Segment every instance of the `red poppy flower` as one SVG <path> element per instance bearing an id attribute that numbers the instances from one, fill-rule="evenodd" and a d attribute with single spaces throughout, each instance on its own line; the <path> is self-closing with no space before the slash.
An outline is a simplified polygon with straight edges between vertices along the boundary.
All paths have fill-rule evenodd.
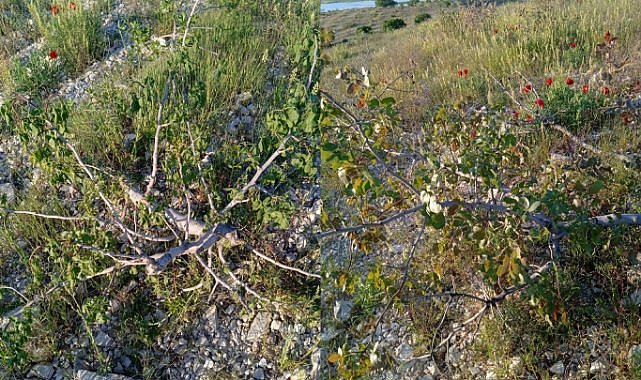
<path id="1" fill-rule="evenodd" d="M 607 87 L 603 87 L 601 91 L 603 95 L 609 95 L 610 93 L 610 89 L 606 86 Z"/>
<path id="2" fill-rule="evenodd" d="M 54 50 L 50 50 L 50 53 L 49 51 L 48 56 L 52 59 L 56 59 L 58 57 L 58 53 Z"/>
<path id="3" fill-rule="evenodd" d="M 518 119 L 520 114 L 518 113 L 520 112 L 515 111 L 512 113 L 512 117 L 515 119 Z"/>
<path id="4" fill-rule="evenodd" d="M 528 83 L 529 84 L 526 84 L 523 88 L 523 92 L 527 94 L 528 93 L 532 90 L 532 85 Z"/>
<path id="5" fill-rule="evenodd" d="M 51 12 L 55 15 L 57 15 L 59 12 L 59 8 L 56 4 L 52 4 L 50 7 Z"/>
<path id="6" fill-rule="evenodd" d="M 548 86 L 552 85 L 553 81 L 554 80 L 550 77 L 549 77 L 547 78 L 546 78 L 545 82 L 547 86 Z"/>
<path id="7" fill-rule="evenodd" d="M 77 8 L 76 3 L 72 2 L 69 5 L 69 9 L 72 10 L 76 10 Z"/>
<path id="8" fill-rule="evenodd" d="M 528 121 L 532 121 L 533 119 L 532 115 L 527 115 L 526 120 Z"/>
<path id="9" fill-rule="evenodd" d="M 577 43 L 573 41 L 568 44 L 571 48 L 575 48 L 577 45 Z"/>
<path id="10" fill-rule="evenodd" d="M 461 77 L 463 76 L 463 72 L 462 70 L 458 70 L 457 73 L 458 76 Z"/>
<path id="11" fill-rule="evenodd" d="M 574 80 L 573 79 L 568 77 L 565 81 L 565 83 L 569 86 L 574 84 Z"/>
<path id="12" fill-rule="evenodd" d="M 535 104 L 541 108 L 545 107 L 544 106 L 544 102 L 543 99 L 539 98 L 535 100 Z"/>
<path id="13" fill-rule="evenodd" d="M 467 77 L 469 72 L 467 68 L 466 67 L 463 71 L 464 77 Z"/>

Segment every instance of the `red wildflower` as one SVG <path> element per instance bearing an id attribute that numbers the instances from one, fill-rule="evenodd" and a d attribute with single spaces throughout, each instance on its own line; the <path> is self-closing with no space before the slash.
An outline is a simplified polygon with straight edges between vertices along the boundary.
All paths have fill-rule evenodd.
<path id="1" fill-rule="evenodd" d="M 532 90 L 532 85 L 529 83 L 527 84 L 523 87 L 523 92 L 527 94 L 528 93 Z"/>
<path id="2" fill-rule="evenodd" d="M 587 94 L 589 90 L 589 89 L 588 85 L 583 85 L 582 88 L 582 92 L 583 94 Z"/>
<path id="3" fill-rule="evenodd" d="M 52 4 L 50 7 L 51 12 L 55 15 L 57 15 L 59 12 L 59 8 L 56 4 Z"/>
<path id="4" fill-rule="evenodd" d="M 69 5 L 69 9 L 72 10 L 76 10 L 77 8 L 76 4 L 75 2 L 71 2 Z"/>
<path id="5" fill-rule="evenodd" d="M 463 76 L 463 72 L 462 70 L 458 70 L 457 73 L 458 76 L 461 77 Z"/>
<path id="6" fill-rule="evenodd" d="M 568 77 L 565 81 L 565 83 L 569 86 L 574 84 L 574 80 L 573 79 Z"/>
<path id="7" fill-rule="evenodd" d="M 603 87 L 601 91 L 604 95 L 609 95 L 610 93 L 610 89 L 606 86 L 607 87 Z"/>
<path id="8" fill-rule="evenodd" d="M 48 56 L 52 59 L 56 59 L 58 57 L 58 53 L 54 50 L 50 50 L 50 53 L 49 51 Z"/>
<path id="9" fill-rule="evenodd" d="M 518 113 L 520 112 L 514 111 L 512 114 L 512 115 L 514 119 L 518 119 L 520 114 Z"/>
<path id="10" fill-rule="evenodd" d="M 526 120 L 528 121 L 532 121 L 533 119 L 532 115 L 527 115 Z"/>
<path id="11" fill-rule="evenodd" d="M 547 86 L 548 86 L 552 85 L 553 81 L 554 80 L 550 77 L 549 77 L 547 78 L 546 78 L 545 82 Z"/>
<path id="12" fill-rule="evenodd" d="M 573 41 L 568 44 L 571 48 L 575 48 L 577 45 L 577 43 Z"/>
<path id="13" fill-rule="evenodd" d="M 535 100 L 535 104 L 541 108 L 545 107 L 544 106 L 544 102 L 543 99 L 539 98 Z"/>
<path id="14" fill-rule="evenodd" d="M 464 77 L 467 77 L 469 72 L 467 68 L 466 67 L 463 71 Z"/>

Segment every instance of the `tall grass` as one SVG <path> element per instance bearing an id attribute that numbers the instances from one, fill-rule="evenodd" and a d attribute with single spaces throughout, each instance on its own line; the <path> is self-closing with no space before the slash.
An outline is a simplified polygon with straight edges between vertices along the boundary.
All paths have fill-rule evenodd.
<path id="1" fill-rule="evenodd" d="M 72 75 L 76 75 L 83 71 L 86 66 L 104 56 L 106 45 L 106 37 L 101 29 L 102 21 L 100 11 L 105 2 L 100 2 L 90 8 L 86 8 L 81 1 L 67 1 L 54 2 L 32 1 L 28 7 L 38 31 L 43 37 L 47 48 L 54 50 L 64 59 L 66 70 Z"/>
<path id="2" fill-rule="evenodd" d="M 430 22 L 388 36 L 380 41 L 382 45 L 372 57 L 373 76 L 389 81 L 407 70 L 412 71 L 430 89 L 426 103 L 452 102 L 459 99 L 462 92 L 456 76 L 457 68 L 468 68 L 472 77 L 486 85 L 478 85 L 470 89 L 463 88 L 463 95 L 487 101 L 487 91 L 492 89 L 494 81 L 492 77 L 510 79 L 518 86 L 519 81 L 532 80 L 542 84 L 543 76 L 565 76 L 569 75 L 587 78 L 602 66 L 603 62 L 595 53 L 596 44 L 603 42 L 604 33 L 608 31 L 618 38 L 616 51 L 623 55 L 639 56 L 641 28 L 641 13 L 637 12 L 638 4 L 637 0 L 589 0 L 578 2 L 549 0 L 542 2 L 529 2 L 509 4 L 495 8 L 479 9 L 460 8 L 446 13 Z M 415 87 L 410 80 L 400 80 L 394 87 L 412 91 Z M 344 57 L 349 57 L 350 51 L 361 47 L 343 47 L 335 52 Z M 576 43 L 575 49 L 569 46 L 570 41 Z"/>

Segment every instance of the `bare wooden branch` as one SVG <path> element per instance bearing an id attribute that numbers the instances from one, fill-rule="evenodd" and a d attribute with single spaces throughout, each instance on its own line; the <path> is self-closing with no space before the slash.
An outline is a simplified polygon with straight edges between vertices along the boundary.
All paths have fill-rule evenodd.
<path id="1" fill-rule="evenodd" d="M 166 267 L 170 263 L 177 257 L 189 254 L 198 254 L 208 250 L 208 249 L 214 245 L 224 236 L 235 231 L 235 227 L 225 224 L 218 224 L 213 228 L 202 236 L 196 242 L 186 243 L 180 245 L 172 248 L 166 252 L 157 254 L 150 257 L 151 262 L 147 267 L 147 273 L 153 275 L 161 273 Z"/>
<path id="2" fill-rule="evenodd" d="M 26 215 L 33 216 L 41 218 L 65 221 L 84 221 L 89 220 L 89 218 L 83 217 L 73 217 L 45 214 L 31 211 L 23 210 L 2 209 L 2 211 L 9 214 L 22 215 Z"/>
<path id="3" fill-rule="evenodd" d="M 165 105 L 168 99 L 169 91 L 170 86 L 173 79 L 173 75 L 169 75 L 165 84 L 163 96 L 160 102 L 158 109 L 156 121 L 157 123 L 155 135 L 154 140 L 154 149 L 152 157 L 152 169 L 147 186 L 145 193 L 145 196 L 148 196 L 151 192 L 155 183 L 158 167 L 159 142 L 160 138 L 160 132 L 163 126 L 162 122 L 162 113 Z"/>
<path id="4" fill-rule="evenodd" d="M 308 277 L 311 277 L 320 279 L 321 277 L 320 275 L 304 271 L 298 268 L 289 266 L 281 263 L 263 254 L 250 245 L 245 243 L 245 246 L 257 256 L 261 258 L 266 261 L 267 261 L 276 266 L 289 271 L 296 272 Z"/>

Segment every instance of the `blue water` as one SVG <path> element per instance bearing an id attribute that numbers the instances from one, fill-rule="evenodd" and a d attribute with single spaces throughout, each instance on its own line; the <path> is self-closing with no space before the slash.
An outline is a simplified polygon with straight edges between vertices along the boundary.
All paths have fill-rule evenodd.
<path id="1" fill-rule="evenodd" d="M 375 0 L 365 0 L 363 1 L 341 2 L 325 4 L 321 3 L 321 12 L 327 12 L 339 10 L 351 9 L 364 8 L 375 7 Z M 396 0 L 397 3 L 403 3 L 409 0 Z"/>

